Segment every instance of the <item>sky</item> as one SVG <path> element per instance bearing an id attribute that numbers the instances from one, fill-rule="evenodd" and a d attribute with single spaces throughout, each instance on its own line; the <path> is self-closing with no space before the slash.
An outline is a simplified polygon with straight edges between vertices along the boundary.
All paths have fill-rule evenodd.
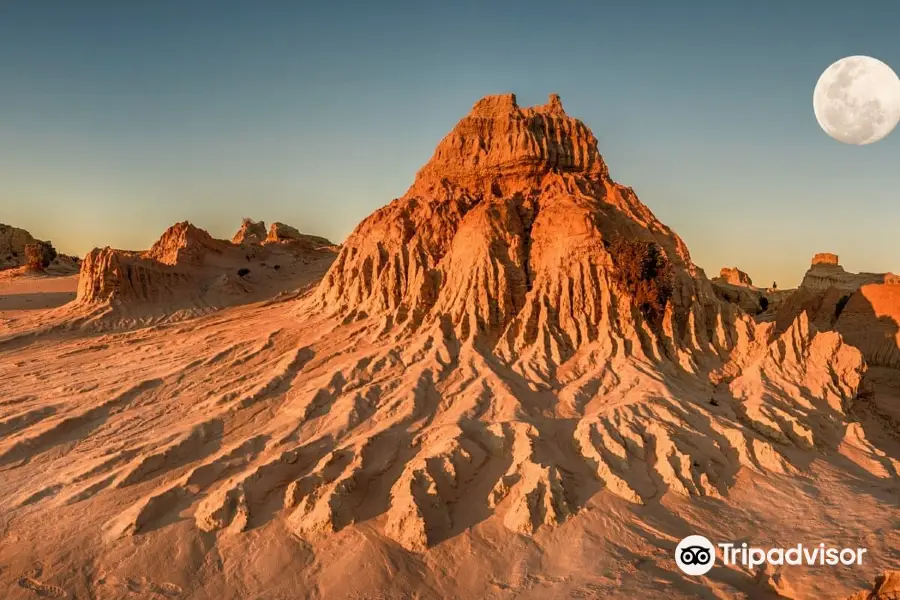
<path id="1" fill-rule="evenodd" d="M 156 0 L 152 2 L 4 0 L 0 3 L 0 222 L 26 229 L 66 253 L 82 255 L 95 246 L 146 249 L 171 223 L 187 219 L 218 237 L 231 237 L 243 217 L 282 222 L 341 242 L 366 215 L 404 193 L 439 141 L 481 96 L 514 91 L 521 106 L 543 103 L 550 92 L 560 93 L 567 112 L 583 120 L 594 132 L 614 179 L 635 189 L 642 201 L 685 240 L 695 261 L 713 277 L 722 266 L 739 266 L 760 285 L 796 286 L 815 252 L 835 252 L 849 271 L 900 272 L 900 130 L 879 143 L 858 147 L 834 142 L 819 128 L 812 110 L 812 92 L 822 71 L 843 55 L 875 56 L 900 72 L 900 2 L 863 0 L 852 3 L 826 0 L 592 1 L 304 1 Z"/>

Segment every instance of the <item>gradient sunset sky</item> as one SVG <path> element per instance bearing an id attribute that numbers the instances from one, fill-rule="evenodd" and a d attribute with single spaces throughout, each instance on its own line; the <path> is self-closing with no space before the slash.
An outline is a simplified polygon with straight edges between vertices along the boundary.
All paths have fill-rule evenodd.
<path id="1" fill-rule="evenodd" d="M 843 2 L 786 0 L 511 2 L 488 1 L 256 2 L 160 0 L 149 2 L 12 0 L 0 3 L 0 222 L 24 228 L 65 252 L 82 255 L 94 246 L 145 249 L 173 222 L 188 219 L 219 237 L 231 237 L 243 216 L 287 223 L 340 242 L 368 213 L 404 193 L 439 141 L 482 95 L 515 91 L 521 106 L 545 102 L 549 92 L 559 92 L 567 112 L 592 127 L 615 180 L 633 186 L 644 203 L 685 239 L 695 261 L 713 277 L 723 265 L 740 266 L 760 285 L 796 286 L 814 252 L 836 252 L 848 270 L 900 272 L 900 131 L 869 147 L 846 146 L 825 136 L 814 119 L 811 93 L 822 70 L 844 55 L 869 54 L 900 70 L 900 1 Z"/>

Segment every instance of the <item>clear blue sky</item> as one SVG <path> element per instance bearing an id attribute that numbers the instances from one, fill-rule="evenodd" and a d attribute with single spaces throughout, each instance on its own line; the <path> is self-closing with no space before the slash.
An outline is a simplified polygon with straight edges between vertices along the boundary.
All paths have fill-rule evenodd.
<path id="1" fill-rule="evenodd" d="M 243 216 L 288 223 L 341 241 L 365 215 L 403 193 L 444 134 L 485 94 L 513 91 L 523 105 L 544 102 L 549 92 L 560 93 L 567 111 L 593 128 L 614 178 L 635 188 L 642 200 L 685 239 L 696 261 L 713 276 L 722 265 L 740 265 L 759 283 L 797 284 L 813 252 L 833 251 L 850 270 L 900 271 L 900 131 L 872 146 L 850 147 L 829 139 L 818 127 L 812 111 L 812 91 L 821 72 L 836 59 L 853 54 L 873 55 L 900 71 L 900 1 L 835 2 L 823 0 L 553 2 L 445 1 L 314 2 L 161 0 L 151 2 L 7 0 L 0 5 L 0 221 L 25 228 L 66 252 L 82 254 L 96 245 L 144 249 L 171 223 L 187 218 L 218 236 L 231 236 Z"/>

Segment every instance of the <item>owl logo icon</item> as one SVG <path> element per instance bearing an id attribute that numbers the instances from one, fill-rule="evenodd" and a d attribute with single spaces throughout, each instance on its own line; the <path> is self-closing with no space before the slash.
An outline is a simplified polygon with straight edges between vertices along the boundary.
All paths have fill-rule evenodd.
<path id="1" fill-rule="evenodd" d="M 691 535 L 680 541 L 675 550 L 675 561 L 681 571 L 688 575 L 695 576 L 704 575 L 714 566 L 716 555 L 715 547 L 707 538 L 697 535 Z"/>

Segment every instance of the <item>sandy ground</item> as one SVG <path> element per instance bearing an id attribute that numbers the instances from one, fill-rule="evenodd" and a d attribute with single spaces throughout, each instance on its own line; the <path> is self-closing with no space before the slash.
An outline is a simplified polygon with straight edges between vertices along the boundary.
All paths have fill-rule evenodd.
<path id="1" fill-rule="evenodd" d="M 893 370 L 879 371 L 873 395 L 859 408 L 858 425 L 842 426 L 839 443 L 812 453 L 784 447 L 794 466 L 783 474 L 738 468 L 726 495 L 693 498 L 667 492 L 640 505 L 626 501 L 587 475 L 566 488 L 572 517 L 528 535 L 506 527 L 518 509 L 513 496 L 492 510 L 487 497 L 513 457 L 501 451 L 474 471 L 458 496 L 447 491 L 454 526 L 424 548 L 407 549 L 396 530 L 416 531 L 417 518 L 404 512 L 401 485 L 419 450 L 405 428 L 446 402 L 468 402 L 436 373 L 433 392 L 415 393 L 430 376 L 395 362 L 356 325 L 330 326 L 292 300 L 232 308 L 184 322 L 113 333 L 70 331 L 27 337 L 8 336 L 0 344 L 0 527 L 0 589 L 4 598 L 568 598 L 778 598 L 752 572 L 720 565 L 700 579 L 681 575 L 671 557 L 676 543 L 688 533 L 702 533 L 714 540 L 751 541 L 755 545 L 831 543 L 868 549 L 869 561 L 860 567 L 786 567 L 782 574 L 781 597 L 838 599 L 867 586 L 883 569 L 900 567 L 900 486 L 892 457 L 900 456 L 896 435 L 884 424 L 898 403 Z M 404 417 L 373 435 L 362 417 L 375 421 L 373 389 L 408 399 L 391 409 Z M 540 437 L 569 435 L 575 423 L 565 418 L 542 421 Z M 514 427 L 534 419 L 482 416 L 481 421 Z M 659 479 L 660 468 L 637 462 L 633 466 Z M 343 496 L 331 493 L 341 481 L 354 483 Z M 298 488 L 329 502 L 309 504 Z M 559 457 L 571 476 L 579 468 Z"/>
<path id="2" fill-rule="evenodd" d="M 35 275 L 23 275 L 15 277 L 9 277 L 0 272 L 0 325 L 7 319 L 14 319 L 22 316 L 24 312 L 59 307 L 75 299 L 78 283 L 78 275 L 53 276 Z"/>

